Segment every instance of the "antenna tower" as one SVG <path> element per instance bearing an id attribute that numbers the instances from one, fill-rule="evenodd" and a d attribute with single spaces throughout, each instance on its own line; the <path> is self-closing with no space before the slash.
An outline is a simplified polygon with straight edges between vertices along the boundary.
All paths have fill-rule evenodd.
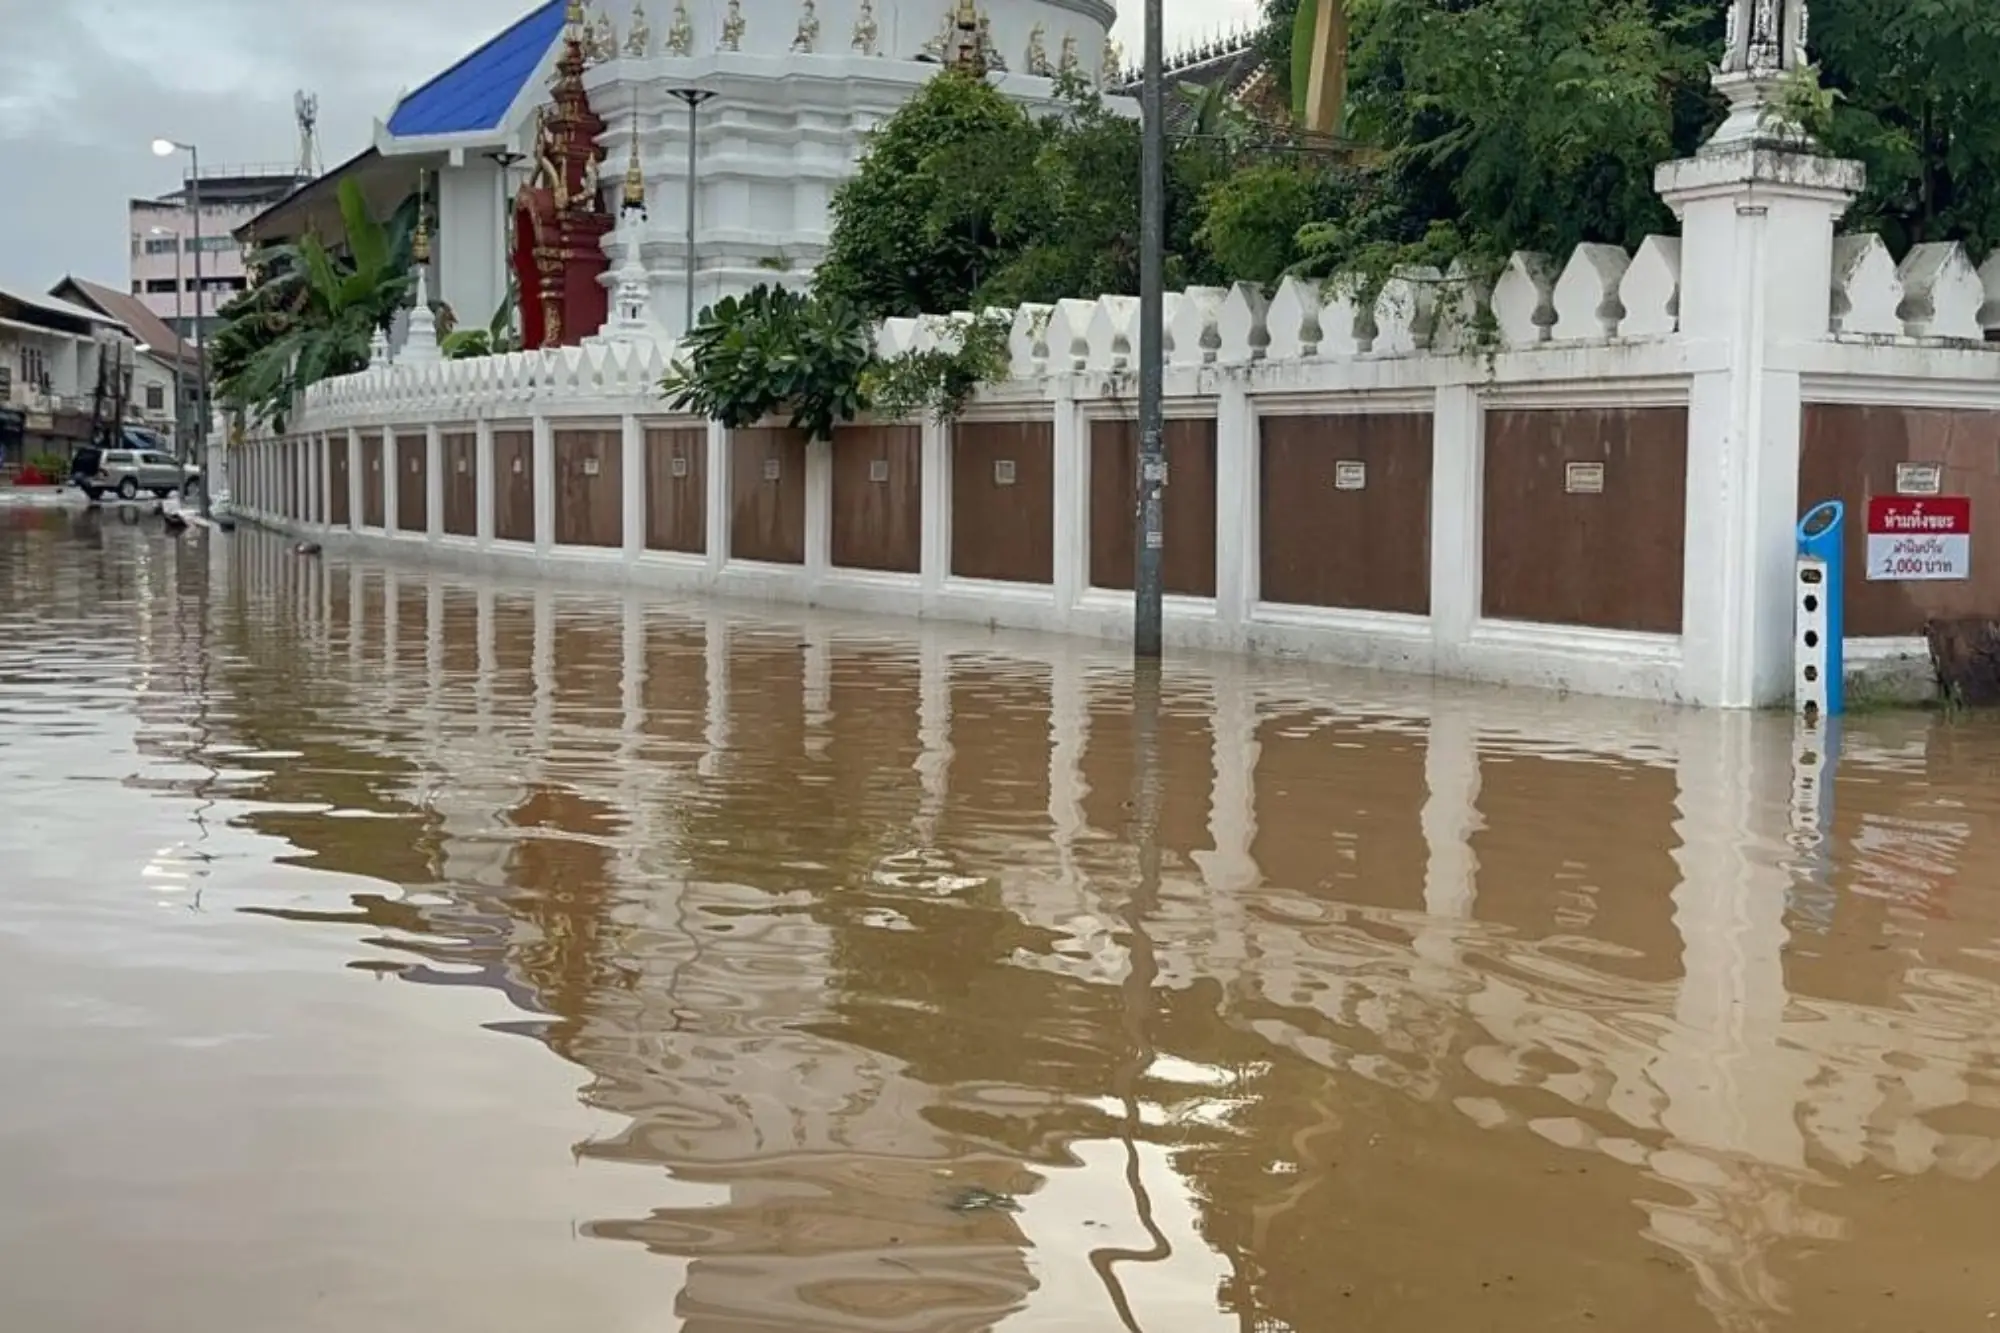
<path id="1" fill-rule="evenodd" d="M 298 166 L 298 174 L 301 180 L 317 179 L 324 171 L 318 142 L 317 127 L 319 104 L 316 94 L 301 90 L 295 93 L 295 115 L 299 131 L 300 152 Z"/>

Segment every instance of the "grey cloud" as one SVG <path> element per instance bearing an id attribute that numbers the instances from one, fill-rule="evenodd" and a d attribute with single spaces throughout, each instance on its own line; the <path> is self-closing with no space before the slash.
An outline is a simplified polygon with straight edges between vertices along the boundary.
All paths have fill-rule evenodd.
<path id="1" fill-rule="evenodd" d="M 161 134 L 200 145 L 205 168 L 237 163 L 291 162 L 297 154 L 291 94 L 302 87 L 318 94 L 324 158 L 330 165 L 366 146 L 376 117 L 385 116 L 399 90 L 423 82 L 533 5 L 531 0 L 0 0 L 0 238 L 0 284 L 44 289 L 68 271 L 122 287 L 129 263 L 126 200 L 173 190 L 181 168 L 150 155 L 151 139 Z"/>

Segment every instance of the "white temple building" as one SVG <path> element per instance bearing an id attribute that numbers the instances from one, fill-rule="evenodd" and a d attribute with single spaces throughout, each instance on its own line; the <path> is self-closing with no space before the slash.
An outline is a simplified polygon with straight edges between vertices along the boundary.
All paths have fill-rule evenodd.
<path id="1" fill-rule="evenodd" d="M 649 210 L 638 232 L 657 327 L 670 336 L 684 323 L 690 133 L 696 141 L 695 308 L 768 281 L 804 281 L 826 251 L 833 191 L 859 163 L 869 131 L 898 108 L 955 53 L 966 29 L 979 33 L 980 57 L 994 86 L 1029 105 L 1052 105 L 1062 71 L 1095 85 L 1117 80 L 1120 56 L 1108 36 L 1116 12 L 1106 0 L 675 0 L 595 0 L 577 6 L 590 35 L 592 62 L 586 81 L 594 111 L 608 123 L 601 186 L 612 214 L 636 125 Z M 506 296 L 510 200 L 529 174 L 538 112 L 547 101 L 573 0 L 546 0 L 452 66 L 403 96 L 375 129 L 373 146 L 238 229 L 244 241 L 269 244 L 311 229 L 338 238 L 337 182 L 357 178 L 380 217 L 422 184 L 435 196 L 438 222 L 429 287 L 463 325 L 484 326 Z M 626 260 L 623 226 L 608 239 L 610 284 Z M 683 94 L 707 94 L 692 115 Z"/>

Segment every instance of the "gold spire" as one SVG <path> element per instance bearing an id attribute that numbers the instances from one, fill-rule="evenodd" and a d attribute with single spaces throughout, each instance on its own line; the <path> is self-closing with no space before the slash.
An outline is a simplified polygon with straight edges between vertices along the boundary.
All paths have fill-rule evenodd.
<path id="1" fill-rule="evenodd" d="M 625 210 L 645 210 L 644 180 L 639 148 L 638 120 L 639 116 L 637 96 L 635 91 L 634 101 L 633 124 L 628 162 L 624 176 L 622 204 Z"/>
<path id="2" fill-rule="evenodd" d="M 419 177 L 419 212 L 415 230 L 411 240 L 411 261 L 418 266 L 428 265 L 431 258 L 431 247 L 427 216 L 428 201 L 426 191 L 426 179 L 421 171 Z"/>
<path id="3" fill-rule="evenodd" d="M 583 0 L 568 0 L 565 21 L 567 27 L 573 31 L 581 27 L 585 21 L 585 13 Z"/>

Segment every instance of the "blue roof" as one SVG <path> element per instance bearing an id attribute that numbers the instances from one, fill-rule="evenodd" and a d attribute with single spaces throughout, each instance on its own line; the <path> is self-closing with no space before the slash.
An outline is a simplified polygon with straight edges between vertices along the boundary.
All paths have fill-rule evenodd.
<path id="1" fill-rule="evenodd" d="M 473 133 L 498 129 L 507 112 L 563 31 L 566 0 L 549 0 L 448 69 L 402 99 L 388 122 L 388 132 L 399 138 Z"/>

